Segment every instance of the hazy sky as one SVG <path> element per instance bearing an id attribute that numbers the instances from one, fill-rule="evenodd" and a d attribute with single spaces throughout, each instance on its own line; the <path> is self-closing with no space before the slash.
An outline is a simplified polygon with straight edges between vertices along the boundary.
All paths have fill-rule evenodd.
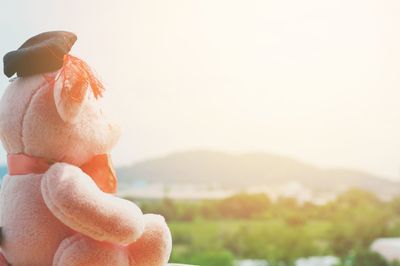
<path id="1" fill-rule="evenodd" d="M 0 54 L 16 48 L 29 37 L 44 31 L 62 29 L 76 32 L 79 38 L 71 53 L 85 59 L 97 72 L 108 88 L 105 101 L 107 108 L 122 126 L 123 135 L 113 154 L 117 164 L 126 164 L 138 160 L 182 150 L 199 148 L 235 152 L 263 151 L 291 156 L 326 167 L 346 167 L 359 169 L 393 178 L 400 178 L 400 18 L 400 2 L 396 0 L 278 0 L 241 1 L 227 0 L 65 1 L 2 1 L 0 14 Z M 8 84 L 4 75 L 0 80 L 1 89 Z"/>

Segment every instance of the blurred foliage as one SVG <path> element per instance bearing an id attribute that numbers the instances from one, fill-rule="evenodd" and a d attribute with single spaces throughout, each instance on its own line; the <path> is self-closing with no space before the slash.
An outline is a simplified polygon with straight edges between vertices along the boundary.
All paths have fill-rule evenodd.
<path id="1" fill-rule="evenodd" d="M 222 200 L 192 201 L 174 201 L 170 199 L 165 199 L 161 201 L 144 201 L 139 203 L 144 213 L 158 213 L 165 216 L 170 226 L 174 242 L 174 248 L 171 261 L 176 262 L 210 266 L 231 266 L 236 258 L 266 259 L 272 265 L 289 266 L 294 265 L 295 260 L 302 257 L 332 255 L 340 257 L 344 266 L 400 266 L 399 262 L 390 264 L 377 254 L 369 251 L 370 244 L 377 238 L 386 237 L 400 237 L 400 197 L 396 198 L 389 202 L 384 202 L 371 193 L 354 189 L 345 192 L 337 197 L 337 199 L 324 205 L 316 205 L 310 202 L 300 204 L 292 198 L 280 198 L 274 201 L 264 194 L 238 194 Z"/>
<path id="2" fill-rule="evenodd" d="M 337 266 L 349 266 L 347 265 L 354 266 L 399 266 L 398 262 L 388 263 L 382 256 L 377 253 L 367 250 L 357 250 L 359 251 L 354 251 L 344 259 L 344 263 Z"/>

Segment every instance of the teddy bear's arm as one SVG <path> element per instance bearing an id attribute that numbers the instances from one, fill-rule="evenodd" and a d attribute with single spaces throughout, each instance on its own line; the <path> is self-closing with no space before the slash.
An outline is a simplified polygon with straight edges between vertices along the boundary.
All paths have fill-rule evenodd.
<path id="1" fill-rule="evenodd" d="M 140 237 L 144 230 L 144 221 L 142 212 L 136 205 L 129 201 L 121 199 L 109 194 L 102 192 L 96 185 L 92 179 L 77 167 L 64 163 L 56 163 L 44 174 L 41 183 L 41 190 L 43 198 L 47 206 L 54 215 L 63 223 L 78 232 L 97 240 L 123 244 L 131 243 Z"/>

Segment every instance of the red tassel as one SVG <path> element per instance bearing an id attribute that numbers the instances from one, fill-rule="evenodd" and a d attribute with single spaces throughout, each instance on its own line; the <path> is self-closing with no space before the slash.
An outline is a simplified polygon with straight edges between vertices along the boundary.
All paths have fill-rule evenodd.
<path id="1" fill-rule="evenodd" d="M 59 74 L 57 77 L 43 75 L 46 80 L 51 84 L 54 85 L 55 81 L 61 77 L 63 81 L 62 88 L 62 97 L 66 97 L 79 102 L 83 101 L 84 95 L 89 85 L 96 99 L 103 96 L 102 95 L 104 91 L 104 87 L 99 80 L 95 77 L 87 63 L 80 59 L 68 54 L 64 56 L 63 65 Z"/>

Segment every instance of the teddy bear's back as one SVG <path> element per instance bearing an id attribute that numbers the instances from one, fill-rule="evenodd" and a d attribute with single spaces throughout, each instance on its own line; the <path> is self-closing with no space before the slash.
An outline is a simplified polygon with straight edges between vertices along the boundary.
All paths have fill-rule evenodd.
<path id="1" fill-rule="evenodd" d="M 68 236 L 72 234 L 72 231 L 54 217 L 45 204 L 41 195 L 40 184 L 42 178 L 42 174 L 28 174 L 30 175 L 9 176 L 5 176 L 2 186 L 0 196 L 0 221 L 2 228 L 2 240 L 1 247 L 9 263 L 13 265 L 51 265 L 53 257 L 60 242 Z"/>

